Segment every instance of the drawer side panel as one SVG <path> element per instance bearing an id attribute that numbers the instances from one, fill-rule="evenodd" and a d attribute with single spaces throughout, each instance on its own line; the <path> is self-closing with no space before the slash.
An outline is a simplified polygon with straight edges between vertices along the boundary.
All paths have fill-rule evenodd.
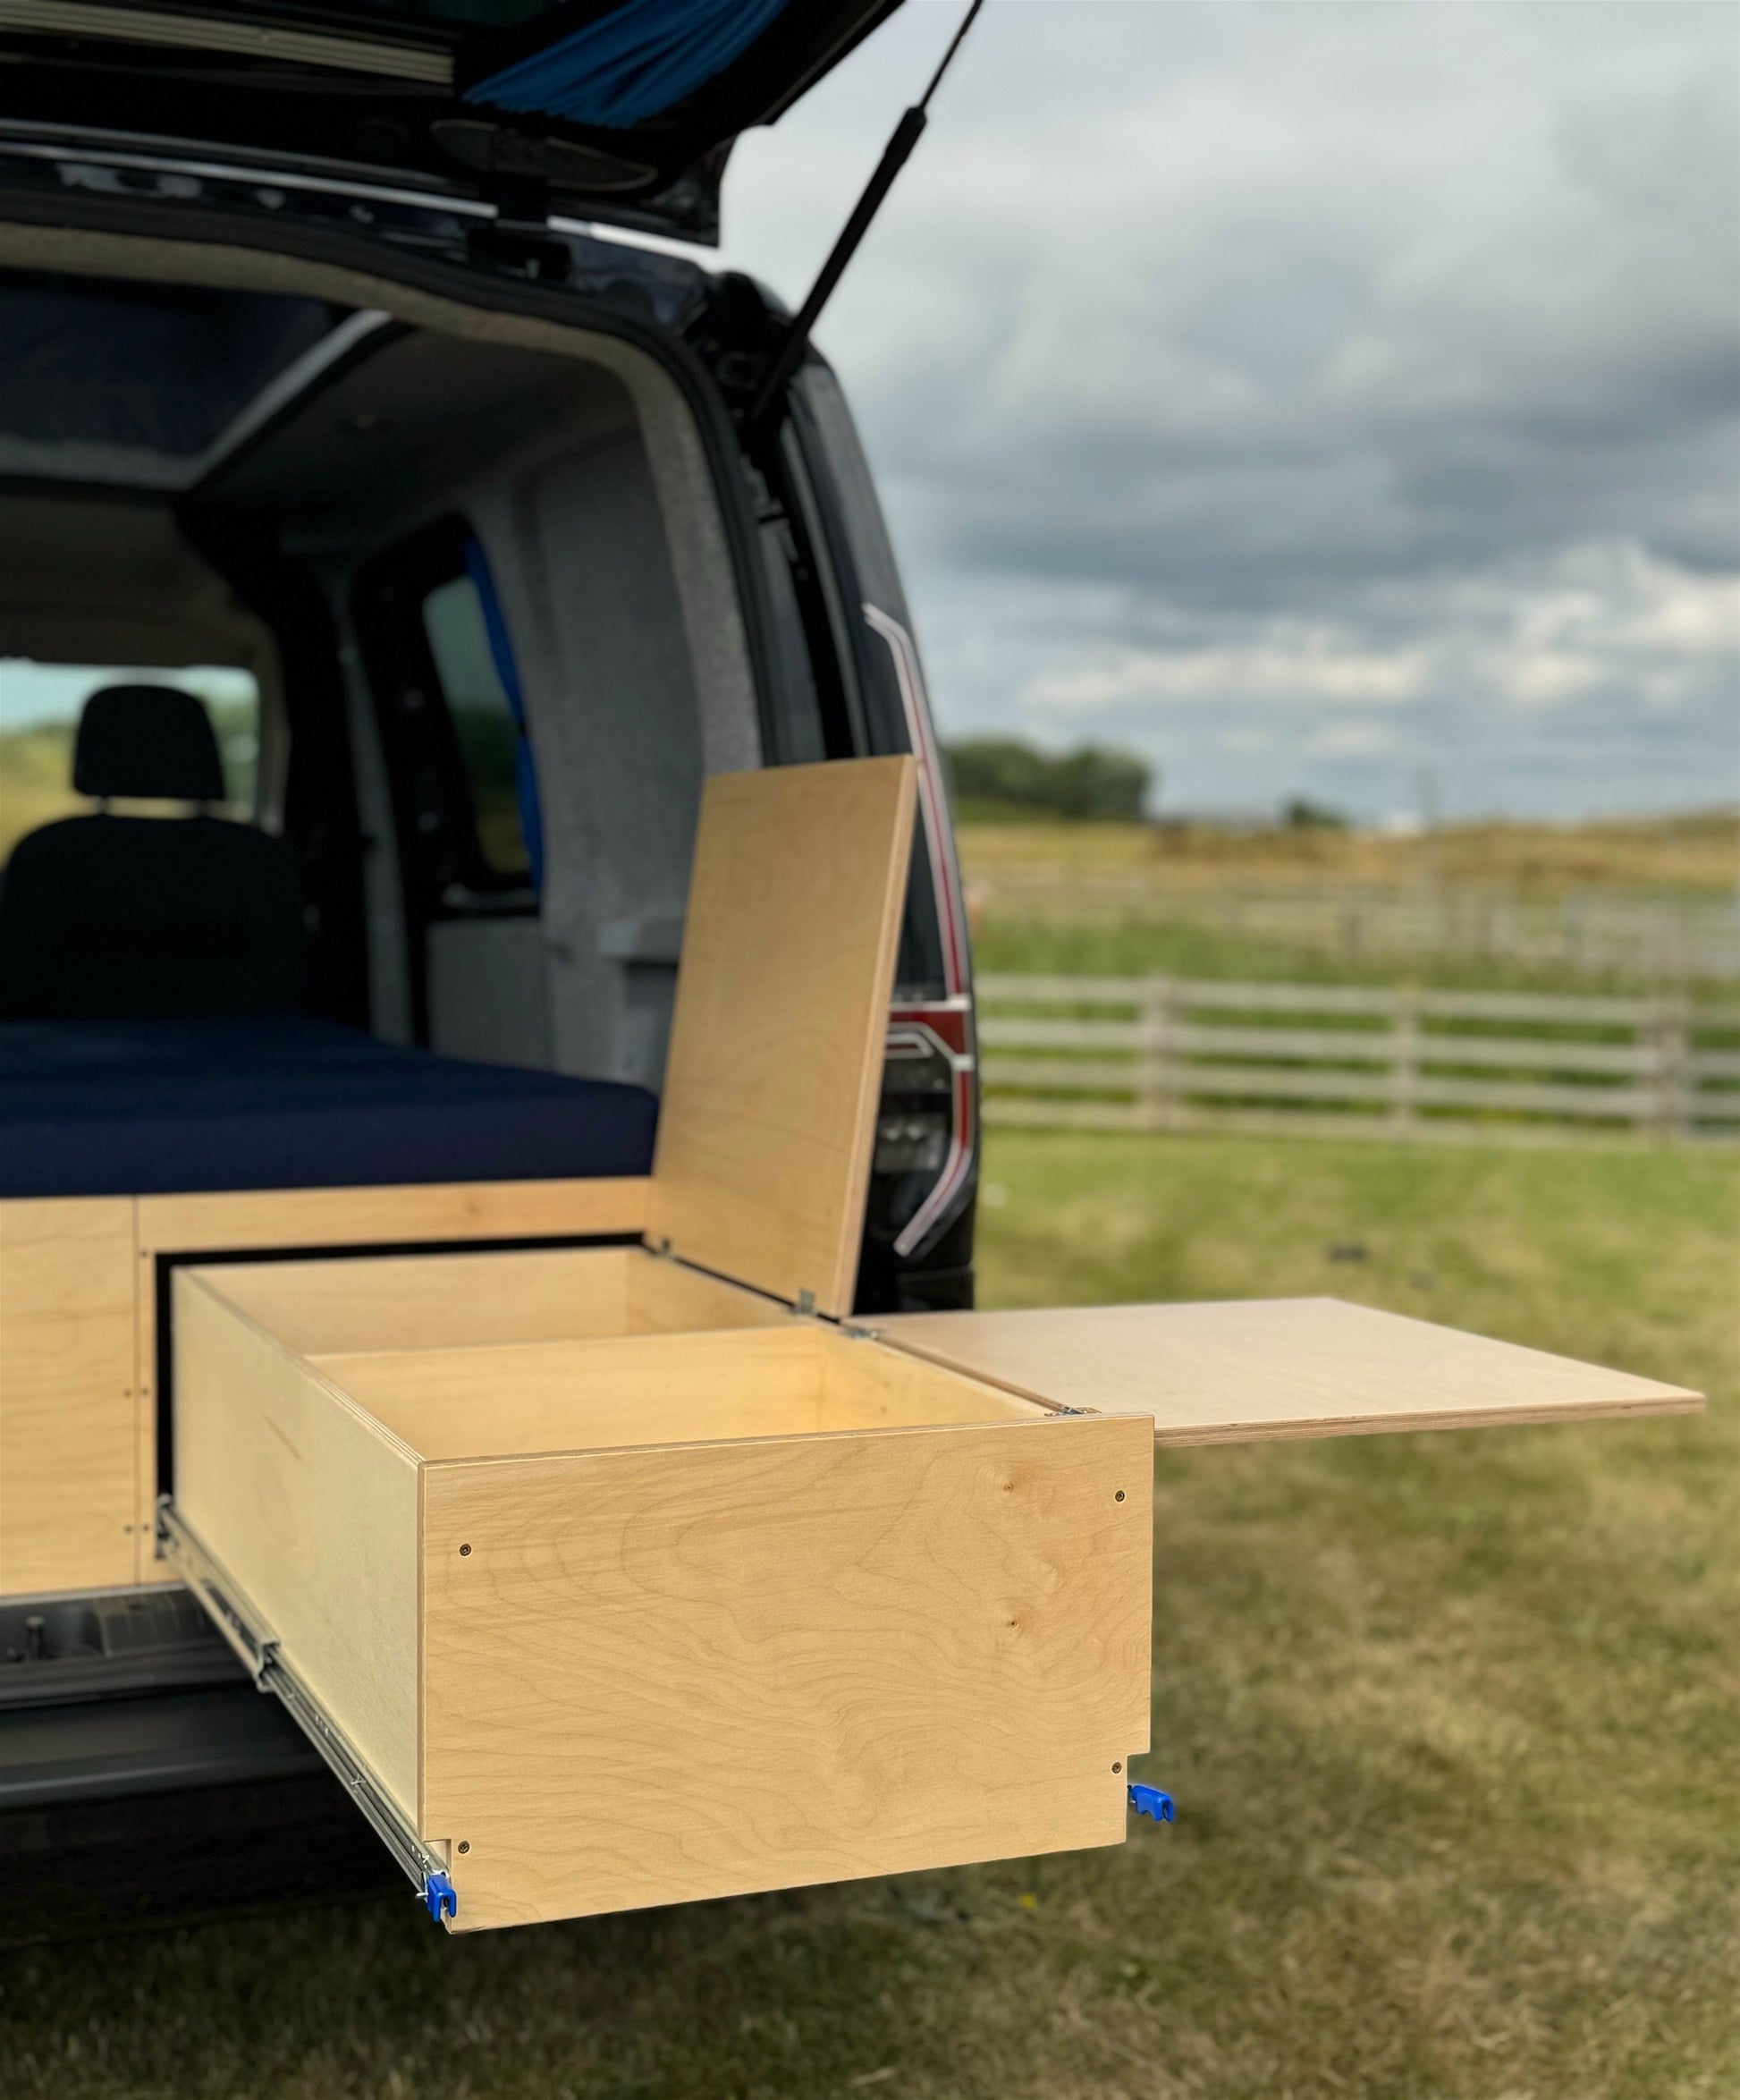
<path id="1" fill-rule="evenodd" d="M 427 1466 L 425 1474 L 424 1836 L 452 1842 L 460 1930 L 1119 1842 L 1125 1830 L 1124 1781 L 1111 1767 L 1145 1746 L 1149 1695 L 1151 1455 L 1149 1423 L 1138 1418 L 1058 1419 Z"/>
<path id="2" fill-rule="evenodd" d="M 292 1667 L 403 1814 L 414 1818 L 417 1794 L 418 1467 L 414 1457 L 324 1379 L 229 1306 L 195 1271 L 175 1276 L 176 1511 L 240 1586 Z"/>

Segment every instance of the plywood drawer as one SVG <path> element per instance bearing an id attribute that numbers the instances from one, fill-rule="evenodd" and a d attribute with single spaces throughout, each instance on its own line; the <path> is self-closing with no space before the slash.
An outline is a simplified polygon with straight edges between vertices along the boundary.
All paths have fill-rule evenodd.
<path id="1" fill-rule="evenodd" d="M 177 1274 L 173 1306 L 175 1521 L 220 1573 L 201 1593 L 269 1641 L 316 1739 L 341 1740 L 387 1836 L 451 1872 L 460 1930 L 1117 1842 L 1125 1831 L 1128 1761 L 1147 1746 L 1152 1445 L 1624 1417 L 1697 1406 L 1685 1390 L 1326 1300 L 916 1316 L 857 1333 L 638 1248 L 232 1266 Z"/>
<path id="2" fill-rule="evenodd" d="M 386 1264 L 365 1318 L 334 1264 L 184 1272 L 175 1280 L 176 1511 L 420 1842 L 450 1863 L 460 1930 L 1115 1842 L 1125 1833 L 1127 1761 L 1147 1745 L 1152 1423 L 1145 1416 L 1063 1416 L 980 1381 L 736 1293 L 716 1300 L 683 1274 L 661 1300 L 653 1257 L 620 1249 L 560 1258 L 592 1270 L 535 1274 L 539 1257 L 443 1257 L 447 1330 Z M 683 1332 L 681 1320 L 729 1311 L 745 1324 Z M 501 1338 L 528 1319 L 534 1339 Z"/>

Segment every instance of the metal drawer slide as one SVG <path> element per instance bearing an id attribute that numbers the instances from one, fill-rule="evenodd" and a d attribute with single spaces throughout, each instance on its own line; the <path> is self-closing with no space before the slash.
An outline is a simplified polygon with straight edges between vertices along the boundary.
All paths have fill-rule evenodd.
<path id="1" fill-rule="evenodd" d="M 457 1900 L 449 1875 L 449 1862 L 423 1842 L 371 1778 L 334 1722 L 282 1656 L 277 1639 L 236 1584 L 177 1514 L 169 1497 L 164 1497 L 158 1507 L 158 1540 L 164 1557 L 173 1565 L 260 1689 L 277 1698 L 333 1772 L 418 1891 L 433 1918 L 456 1916 Z"/>

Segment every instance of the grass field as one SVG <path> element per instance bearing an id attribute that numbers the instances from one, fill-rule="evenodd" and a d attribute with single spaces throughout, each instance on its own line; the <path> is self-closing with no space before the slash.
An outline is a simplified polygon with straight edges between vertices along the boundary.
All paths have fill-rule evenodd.
<path id="1" fill-rule="evenodd" d="M 1162 975 L 1191 979 L 1299 984 L 1404 984 L 1418 988 L 1511 989 L 1558 993 L 1641 993 L 1651 988 L 1643 979 L 1617 971 L 1595 975 L 1548 963 L 1508 961 L 1488 955 L 1430 951 L 1356 959 L 1313 946 L 1260 937 L 1178 918 L 1051 920 L 994 910 L 977 918 L 973 935 L 974 965 L 982 973 L 1091 974 L 1115 977 Z"/>
<path id="2" fill-rule="evenodd" d="M 1587 885 L 1691 893 L 1732 890 L 1740 862 L 1740 811 L 1719 809 L 1673 816 L 1574 824 L 1523 821 L 1445 825 L 1427 835 L 1399 836 L 1365 830 L 1280 826 L 1256 832 L 1118 824 L 1019 821 L 975 822 L 969 808 L 957 834 L 965 869 L 993 879 L 1001 869 L 1049 867 L 1085 876 L 1144 875 L 1179 887 L 1237 881 L 1408 885 L 1428 879 L 1501 885 L 1529 896 L 1549 896 Z"/>
<path id="3" fill-rule="evenodd" d="M 1542 953 L 1526 959 L 1490 940 L 1468 940 L 1493 898 L 1552 914 L 1574 891 L 1583 909 L 1719 911 L 1740 877 L 1740 820 L 1729 811 L 1603 825 L 1493 824 L 1449 827 L 1429 839 L 1284 827 L 1254 835 L 1107 824 L 967 823 L 958 834 L 980 970 L 1299 982 L 1346 982 L 1570 992 L 1649 990 L 1663 959 L 1659 946 L 1606 967 Z M 1347 898 L 1356 889 L 1381 897 L 1440 896 L 1464 934 L 1438 942 L 1422 929 L 1401 950 L 1373 938 L 1360 953 L 1333 934 Z M 1248 890 L 1320 900 L 1318 936 L 1264 936 L 1229 921 L 1229 901 Z M 1139 885 L 1123 901 L 1075 888 L 1110 877 Z M 1038 875 L 1051 893 L 1043 903 L 1011 878 Z"/>
<path id="4" fill-rule="evenodd" d="M 1208 1139 L 1110 1139 L 1005 1135 L 994 1139 L 982 1241 L 987 1302 L 1331 1291 L 1710 1386 L 1713 1412 L 1653 1424 L 1172 1452 L 1158 1467 L 1154 1749 L 1145 1766 L 1180 1799 L 1176 1826 L 1142 1825 L 1125 1848 L 449 1942 L 404 1897 L 15 1956 L 0 1967 L 0 2087 L 11 2100 L 334 2100 L 337 2096 L 442 2100 L 805 2100 L 829 2095 L 945 2100 L 1727 2100 L 1740 2088 L 1740 1804 L 1736 1486 L 1740 1394 L 1740 1162 L 1685 1153 L 1455 1151 Z"/>
<path id="5" fill-rule="evenodd" d="M 19 838 L 38 826 L 91 807 L 71 791 L 72 731 L 57 725 L 0 732 L 0 861 L 4 861 Z"/>

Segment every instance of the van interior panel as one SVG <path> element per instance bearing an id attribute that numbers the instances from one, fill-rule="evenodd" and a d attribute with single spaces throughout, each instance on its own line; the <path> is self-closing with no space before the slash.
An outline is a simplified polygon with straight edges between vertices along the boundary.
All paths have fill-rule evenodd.
<path id="1" fill-rule="evenodd" d="M 424 814 L 388 792 L 406 707 L 421 704 L 416 653 L 419 546 L 445 523 L 469 533 L 488 562 L 518 673 L 545 851 L 536 886 L 465 897 L 466 872 L 432 864 L 427 886 L 394 879 L 383 854 L 366 852 L 354 935 L 367 916 L 374 984 L 364 1019 L 375 1034 L 443 1052 L 656 1088 L 662 1071 L 700 782 L 710 773 L 760 765 L 763 743 L 735 580 L 690 410 L 654 360 L 585 333 L 487 317 L 487 341 L 405 325 L 385 310 L 233 285 L 166 284 L 25 270 L 0 278 L 0 333 L 21 351 L 16 380 L 0 396 L 1 653 L 46 662 L 245 665 L 261 682 L 261 739 L 280 783 L 258 817 L 282 822 L 283 769 L 315 735 L 309 680 L 284 697 L 272 626 L 248 602 L 261 594 L 237 550 L 260 546 L 314 584 L 346 676 L 325 690 L 324 739 L 357 741 L 356 810 L 347 814 L 310 768 L 300 783 L 304 830 L 393 834 L 414 849 Z M 123 387 L 114 368 L 122 339 L 139 343 Z M 313 929 L 316 948 L 354 930 L 325 922 Z"/>

